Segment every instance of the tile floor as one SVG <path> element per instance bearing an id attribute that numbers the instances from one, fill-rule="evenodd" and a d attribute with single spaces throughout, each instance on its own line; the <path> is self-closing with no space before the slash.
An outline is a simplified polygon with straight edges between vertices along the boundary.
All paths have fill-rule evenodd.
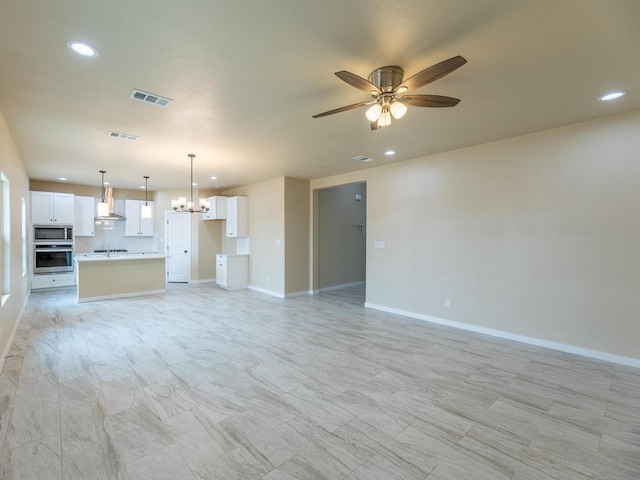
<path id="1" fill-rule="evenodd" d="M 384 480 L 403 479 L 619 480 L 640 478 L 640 370 L 615 365 L 425 323 L 363 308 L 363 290 L 356 288 L 283 300 L 250 291 L 223 291 L 210 284 L 171 285 L 166 295 L 76 305 L 73 292 L 33 293 L 0 378 L 0 476 L 3 480 L 64 479 L 147 479 Z"/>

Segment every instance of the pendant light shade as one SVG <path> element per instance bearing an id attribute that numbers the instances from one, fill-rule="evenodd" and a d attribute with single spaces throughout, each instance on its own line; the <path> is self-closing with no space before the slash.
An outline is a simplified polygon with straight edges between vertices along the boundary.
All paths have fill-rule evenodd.
<path id="1" fill-rule="evenodd" d="M 100 171 L 102 178 L 101 186 L 102 184 L 101 193 L 101 202 L 98 203 L 97 208 L 97 217 L 108 217 L 110 212 L 109 211 L 109 205 L 106 200 L 105 196 L 105 192 L 104 175 L 107 171 Z"/>
<path id="2" fill-rule="evenodd" d="M 144 176 L 145 182 L 145 203 L 141 208 L 141 218 L 146 219 L 151 219 L 152 217 L 152 210 L 150 205 L 148 205 L 147 194 L 148 196 L 148 176 Z"/>

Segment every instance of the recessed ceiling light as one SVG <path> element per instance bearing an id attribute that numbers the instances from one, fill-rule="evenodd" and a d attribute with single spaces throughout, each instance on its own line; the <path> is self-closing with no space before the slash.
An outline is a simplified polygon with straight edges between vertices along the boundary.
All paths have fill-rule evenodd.
<path id="1" fill-rule="evenodd" d="M 615 92 L 611 92 L 602 96 L 597 99 L 600 101 L 609 101 L 614 100 L 626 95 L 628 93 L 625 91 L 617 91 Z"/>
<path id="2" fill-rule="evenodd" d="M 385 153 L 385 155 L 390 156 L 395 155 L 396 152 L 393 150 L 387 150 Z"/>
<path id="3" fill-rule="evenodd" d="M 84 42 L 72 40 L 67 42 L 67 47 L 73 52 L 79 55 L 90 58 L 94 58 L 98 56 L 98 52 L 95 48 L 88 44 Z"/>
<path id="4" fill-rule="evenodd" d="M 211 180 L 217 180 L 217 177 L 215 176 L 210 177 Z"/>
<path id="5" fill-rule="evenodd" d="M 106 182 L 105 180 L 104 185 L 109 185 L 110 184 L 107 180 Z"/>
<path id="6" fill-rule="evenodd" d="M 194 182 L 190 185 L 195 186 L 199 185 L 195 182 Z"/>
<path id="7" fill-rule="evenodd" d="M 61 181 L 65 181 L 68 179 L 65 177 L 59 177 L 59 180 Z"/>

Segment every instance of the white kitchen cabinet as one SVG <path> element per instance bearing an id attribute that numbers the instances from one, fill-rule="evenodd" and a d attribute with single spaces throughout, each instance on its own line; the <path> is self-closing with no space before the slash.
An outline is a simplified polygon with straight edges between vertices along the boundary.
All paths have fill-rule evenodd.
<path id="1" fill-rule="evenodd" d="M 145 205 L 145 201 L 125 199 L 125 236 L 153 236 L 153 202 L 151 201 L 147 202 L 152 211 L 152 218 L 148 219 L 142 218 L 141 211 L 142 206 Z"/>
<path id="2" fill-rule="evenodd" d="M 226 237 L 248 237 L 248 198 L 245 196 L 226 197 Z"/>
<path id="3" fill-rule="evenodd" d="M 74 201 L 74 215 L 75 219 L 74 224 L 74 236 L 95 236 L 95 221 L 96 209 L 95 200 L 93 197 L 81 196 L 75 196 Z"/>
<path id="4" fill-rule="evenodd" d="M 208 202 L 210 203 L 210 207 L 209 211 L 202 214 L 202 220 L 215 220 L 226 219 L 226 203 L 227 197 L 223 196 L 212 196 L 207 198 Z"/>
<path id="5" fill-rule="evenodd" d="M 248 284 L 248 255 L 236 255 L 216 254 L 216 283 L 222 288 L 230 290 L 246 288 Z"/>
<path id="6" fill-rule="evenodd" d="M 33 225 L 48 225 L 52 224 L 67 225 L 73 225 L 75 220 L 74 215 L 74 194 L 51 192 L 41 192 L 33 191 L 31 194 L 31 217 Z"/>
<path id="7" fill-rule="evenodd" d="M 74 286 L 76 283 L 74 273 L 59 273 L 55 274 L 50 274 L 34 275 L 32 279 L 31 288 L 35 290 L 40 289 L 62 287 L 67 287 Z"/>

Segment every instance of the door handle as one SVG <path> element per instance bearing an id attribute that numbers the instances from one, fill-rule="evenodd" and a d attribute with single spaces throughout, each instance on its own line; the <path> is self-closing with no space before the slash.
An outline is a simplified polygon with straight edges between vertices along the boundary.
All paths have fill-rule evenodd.
<path id="1" fill-rule="evenodd" d="M 188 251 L 186 250 L 184 250 L 184 253 L 188 253 Z"/>

